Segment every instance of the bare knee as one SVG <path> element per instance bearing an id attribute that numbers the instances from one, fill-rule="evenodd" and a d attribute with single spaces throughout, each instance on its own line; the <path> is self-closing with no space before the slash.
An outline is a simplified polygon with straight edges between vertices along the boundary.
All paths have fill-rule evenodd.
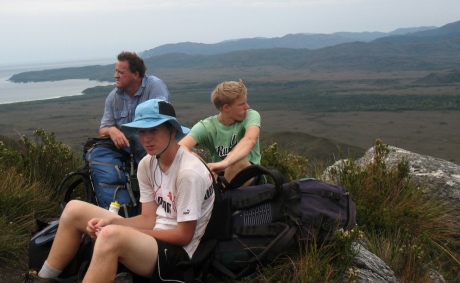
<path id="1" fill-rule="evenodd" d="M 81 214 L 83 206 L 88 203 L 83 202 L 78 200 L 71 200 L 71 201 L 67 203 L 64 209 L 60 219 L 60 224 L 63 224 L 68 222 L 70 223 L 74 223 L 75 219 L 79 218 L 80 213 Z"/>
<path id="2" fill-rule="evenodd" d="M 116 225 L 109 225 L 102 228 L 97 237 L 94 248 L 94 253 L 117 253 L 121 251 L 124 240 L 123 239 L 123 233 L 122 231 L 124 227 Z"/>

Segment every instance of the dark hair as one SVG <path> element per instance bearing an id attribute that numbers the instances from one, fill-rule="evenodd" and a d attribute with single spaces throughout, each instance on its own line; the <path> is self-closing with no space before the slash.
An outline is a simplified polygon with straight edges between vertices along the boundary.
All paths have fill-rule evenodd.
<path id="1" fill-rule="evenodd" d="M 132 52 L 121 52 L 117 57 L 118 61 L 127 61 L 129 64 L 129 68 L 132 73 L 138 72 L 141 78 L 145 75 L 146 69 L 143 59 L 139 57 L 136 53 Z"/>
<path id="2" fill-rule="evenodd" d="M 176 128 L 168 121 L 164 123 L 163 123 L 166 127 L 169 131 L 170 130 L 174 128 Z"/>

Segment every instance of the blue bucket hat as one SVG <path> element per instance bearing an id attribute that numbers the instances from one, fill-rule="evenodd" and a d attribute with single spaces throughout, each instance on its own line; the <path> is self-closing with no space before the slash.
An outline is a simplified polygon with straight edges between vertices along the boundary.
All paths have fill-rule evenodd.
<path id="1" fill-rule="evenodd" d="M 187 134 L 190 130 L 189 128 L 183 127 L 179 124 L 176 118 L 175 110 L 171 104 L 163 100 L 157 99 L 152 99 L 144 102 L 138 105 L 135 111 L 135 117 L 133 122 L 128 123 L 121 126 L 122 131 L 129 135 L 134 133 L 134 130 L 141 129 L 146 129 L 155 127 L 164 123 L 168 122 L 173 125 L 176 129 L 176 140 L 179 140 Z"/>

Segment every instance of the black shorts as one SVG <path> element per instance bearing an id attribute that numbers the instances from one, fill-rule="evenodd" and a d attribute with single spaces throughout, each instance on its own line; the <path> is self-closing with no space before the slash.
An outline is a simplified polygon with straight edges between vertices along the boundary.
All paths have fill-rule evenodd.
<path id="1" fill-rule="evenodd" d="M 159 240 L 157 240 L 158 250 L 158 255 L 157 264 L 154 273 L 152 277 L 151 282 L 161 282 L 167 280 L 176 280 L 180 282 L 184 282 L 185 271 L 183 268 L 179 268 L 178 265 L 180 263 L 186 263 L 191 261 L 187 253 L 182 246 L 178 246 L 172 245 Z"/>

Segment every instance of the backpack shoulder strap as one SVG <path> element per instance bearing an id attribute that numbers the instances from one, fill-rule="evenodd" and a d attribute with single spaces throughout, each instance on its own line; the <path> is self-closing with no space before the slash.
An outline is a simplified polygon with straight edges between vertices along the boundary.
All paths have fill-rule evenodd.
<path id="1" fill-rule="evenodd" d="M 272 189 L 263 191 L 255 195 L 242 199 L 237 200 L 232 198 L 231 203 L 233 210 L 242 209 L 248 208 L 252 206 L 263 202 L 269 200 L 273 199 L 283 190 L 283 186 L 285 179 L 284 175 L 276 169 L 270 169 L 257 164 L 253 164 L 245 168 L 238 173 L 230 183 L 230 189 L 236 189 L 240 187 L 248 180 L 256 176 L 261 175 L 266 175 L 271 176 L 275 184 Z M 266 186 L 270 184 L 265 184 L 260 186 Z M 228 190 L 227 186 L 225 190 Z"/>

